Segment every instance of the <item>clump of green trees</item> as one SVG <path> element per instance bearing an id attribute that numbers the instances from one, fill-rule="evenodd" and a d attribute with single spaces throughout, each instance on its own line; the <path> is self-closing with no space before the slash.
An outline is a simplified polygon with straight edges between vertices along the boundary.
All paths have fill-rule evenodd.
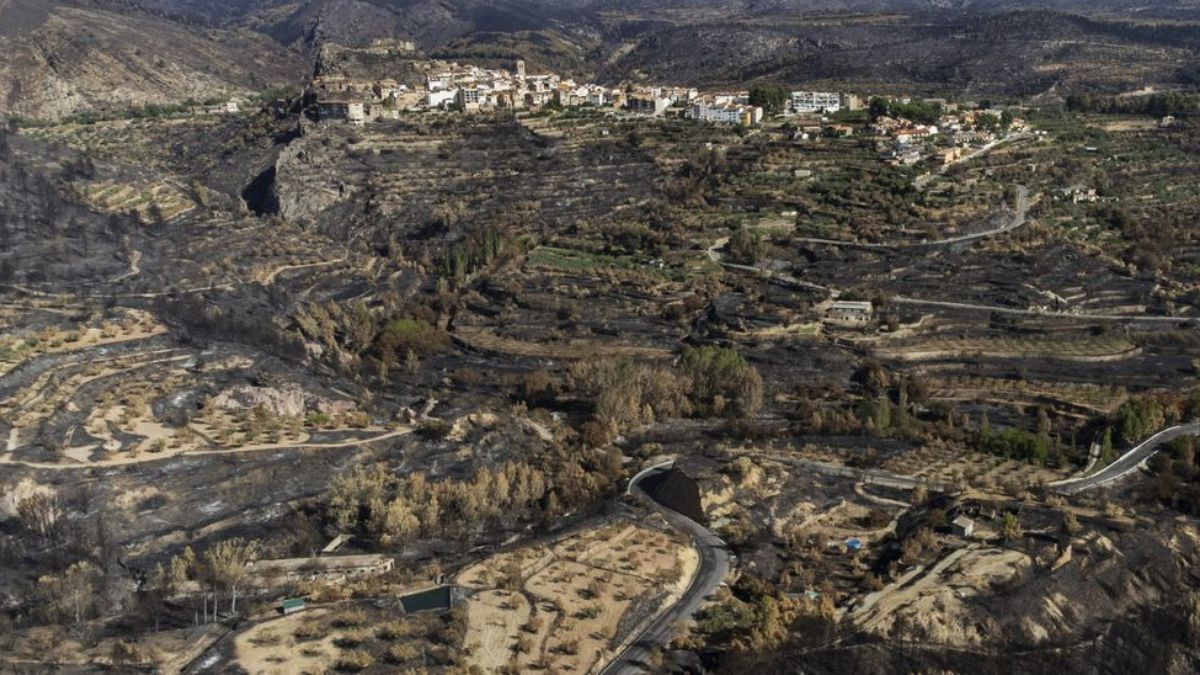
<path id="1" fill-rule="evenodd" d="M 373 310 L 361 301 L 350 305 L 329 301 L 304 303 L 294 311 L 293 318 L 300 333 L 305 340 L 319 344 L 324 348 L 324 358 L 340 368 L 346 368 L 344 356 L 350 357 L 350 363 L 369 365 L 368 372 L 385 378 L 398 365 L 419 363 L 419 358 L 444 351 L 450 344 L 449 333 L 436 326 L 437 314 L 425 305 L 413 304 Z"/>
<path id="2" fill-rule="evenodd" d="M 940 103 L 928 103 L 921 101 L 912 101 L 908 103 L 904 103 L 898 100 L 882 97 L 873 97 L 869 103 L 868 111 L 871 121 L 875 121 L 882 117 L 895 117 L 904 118 L 922 124 L 936 124 L 944 111 Z"/>
<path id="3" fill-rule="evenodd" d="M 786 109 L 790 94 L 783 86 L 772 84 L 764 84 L 752 87 L 749 92 L 749 103 L 763 108 L 765 115 L 775 115 L 781 113 Z"/>
<path id="4" fill-rule="evenodd" d="M 371 537 L 385 546 L 400 547 L 412 541 L 427 538 L 470 538 L 484 523 L 506 521 L 510 524 L 547 515 L 557 515 L 560 509 L 556 480 L 568 481 L 588 473 L 580 468 L 552 477 L 525 462 L 509 462 L 493 468 L 482 467 L 468 480 L 447 479 L 431 481 L 422 473 L 398 474 L 382 464 L 359 466 L 335 479 L 324 499 L 325 517 L 338 529 Z M 595 495 L 608 480 L 594 482 L 584 481 L 569 486 L 574 494 Z"/>
<path id="5" fill-rule="evenodd" d="M 585 445 L 602 446 L 624 430 L 659 420 L 692 415 L 746 418 L 754 415 L 761 408 L 763 397 L 763 381 L 757 370 L 734 349 L 716 346 L 686 347 L 675 365 L 643 363 L 627 359 L 590 359 L 574 364 L 568 374 L 569 385 L 581 399 L 592 401 L 592 418 L 583 428 Z"/>
<path id="6" fill-rule="evenodd" d="M 730 259 L 735 263 L 752 265 L 757 263 L 763 258 L 765 250 L 765 243 L 760 231 L 742 226 L 730 237 L 728 248 Z"/>

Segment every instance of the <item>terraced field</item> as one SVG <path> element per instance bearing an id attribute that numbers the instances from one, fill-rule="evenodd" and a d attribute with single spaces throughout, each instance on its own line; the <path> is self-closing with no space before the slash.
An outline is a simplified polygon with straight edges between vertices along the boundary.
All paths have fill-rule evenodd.
<path id="1" fill-rule="evenodd" d="M 385 215 L 410 232 L 422 228 L 425 218 L 436 217 L 450 229 L 469 211 L 475 221 L 509 222 L 515 228 L 571 227 L 580 222 L 611 217 L 616 212 L 636 206 L 656 175 L 653 164 L 614 140 L 600 143 L 540 136 L 515 121 L 474 121 L 441 117 L 412 126 L 402 122 L 377 124 L 353 133 L 334 127 L 323 127 L 288 148 L 276 168 L 281 213 L 290 219 L 318 219 L 352 198 L 369 203 L 372 211 Z"/>
<path id="2" fill-rule="evenodd" d="M 369 425 L 351 404 L 335 402 L 293 386 L 281 393 L 237 383 L 255 370 L 263 356 L 231 346 L 196 347 L 179 345 L 171 339 L 166 328 L 145 311 L 126 310 L 77 322 L 61 315 L 50 315 L 50 323 L 35 334 L 21 332 L 0 347 L 0 462 L 55 467 L 107 466 L 161 459 L 184 453 L 254 450 L 276 447 L 339 445 L 357 439 L 374 439 L 397 430 Z M 13 312 L 6 320 L 29 323 L 28 317 L 42 312 L 36 309 Z M 329 411 L 318 418 L 308 414 L 311 409 Z"/>
<path id="3" fill-rule="evenodd" d="M 1052 336 L 1015 336 L 975 337 L 961 336 L 942 338 L 936 337 L 890 344 L 876 353 L 883 357 L 905 361 L 917 361 L 960 358 L 988 358 L 1011 359 L 1033 358 L 1082 362 L 1098 362 L 1128 359 L 1140 355 L 1141 349 L 1122 336 L 1087 336 L 1073 335 L 1060 337 Z"/>
<path id="4" fill-rule="evenodd" d="M 84 199 L 101 211 L 109 213 L 134 213 L 141 222 L 148 224 L 161 224 L 168 223 L 195 209 L 196 205 L 178 187 L 168 183 L 146 184 L 110 183 L 90 184 L 85 189 Z"/>
<path id="5" fill-rule="evenodd" d="M 473 592 L 467 603 L 469 663 L 487 670 L 559 668 L 579 672 L 594 671 L 613 656 L 636 629 L 682 593 L 698 563 L 697 552 L 666 531 L 623 520 L 565 538 L 544 550 L 525 548 L 498 555 L 462 571 L 456 581 Z"/>

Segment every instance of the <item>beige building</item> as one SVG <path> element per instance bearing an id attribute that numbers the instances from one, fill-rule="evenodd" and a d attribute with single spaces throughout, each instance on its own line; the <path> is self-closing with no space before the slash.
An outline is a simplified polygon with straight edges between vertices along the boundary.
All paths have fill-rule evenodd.
<path id="1" fill-rule="evenodd" d="M 365 123 L 366 116 L 363 102 L 346 98 L 326 98 L 318 101 L 318 116 L 321 121 L 342 120 L 354 125 L 360 126 Z"/>

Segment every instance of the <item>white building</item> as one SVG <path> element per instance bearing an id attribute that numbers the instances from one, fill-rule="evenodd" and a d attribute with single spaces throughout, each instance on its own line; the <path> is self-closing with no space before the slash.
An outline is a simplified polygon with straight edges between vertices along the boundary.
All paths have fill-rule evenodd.
<path id="1" fill-rule="evenodd" d="M 693 119 L 709 122 L 735 124 L 747 126 L 761 122 L 763 115 L 762 107 L 753 106 L 745 106 L 727 103 L 723 104 L 719 103 L 713 104 L 697 103 L 690 108 L 688 115 Z"/>
<path id="2" fill-rule="evenodd" d="M 970 537 L 974 534 L 975 528 L 975 524 L 973 520 L 966 516 L 960 516 L 951 521 L 952 529 L 955 535 L 962 537 Z"/>
<path id="3" fill-rule="evenodd" d="M 671 98 L 642 93 L 636 93 L 629 96 L 626 101 L 626 106 L 630 111 L 638 113 L 654 115 L 663 115 L 673 102 Z"/>
<path id="4" fill-rule="evenodd" d="M 741 105 L 748 104 L 749 100 L 748 94 L 744 92 L 718 92 L 709 96 L 713 102 L 718 105 Z"/>
<path id="5" fill-rule="evenodd" d="M 699 93 L 697 89 L 693 87 L 654 87 L 649 91 L 652 95 L 669 99 L 671 104 L 682 103 L 687 103 L 699 97 Z"/>
<path id="6" fill-rule="evenodd" d="M 428 107 L 433 108 L 443 107 L 445 104 L 454 102 L 457 96 L 457 90 L 440 90 L 436 91 L 430 90 L 426 97 L 426 103 Z"/>
<path id="7" fill-rule="evenodd" d="M 485 97 L 483 93 L 477 88 L 461 88 L 456 91 L 455 103 L 458 108 L 465 111 L 474 110 L 478 110 Z"/>
<path id="8" fill-rule="evenodd" d="M 873 311 L 873 306 L 871 302 L 844 301 L 838 301 L 832 303 L 826 313 L 826 319 L 833 322 L 856 325 L 868 323 L 871 319 Z"/>
<path id="9" fill-rule="evenodd" d="M 793 91 L 791 95 L 791 105 L 794 112 L 801 113 L 809 113 L 822 112 L 831 113 L 838 112 L 841 108 L 841 94 L 830 92 L 802 91 Z"/>

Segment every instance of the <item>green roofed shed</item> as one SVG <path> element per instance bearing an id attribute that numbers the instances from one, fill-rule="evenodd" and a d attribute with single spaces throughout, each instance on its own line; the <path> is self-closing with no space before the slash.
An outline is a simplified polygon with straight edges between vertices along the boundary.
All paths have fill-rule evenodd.
<path id="1" fill-rule="evenodd" d="M 304 598 L 289 598 L 281 601 L 279 608 L 282 614 L 291 614 L 306 609 L 306 604 Z"/>

